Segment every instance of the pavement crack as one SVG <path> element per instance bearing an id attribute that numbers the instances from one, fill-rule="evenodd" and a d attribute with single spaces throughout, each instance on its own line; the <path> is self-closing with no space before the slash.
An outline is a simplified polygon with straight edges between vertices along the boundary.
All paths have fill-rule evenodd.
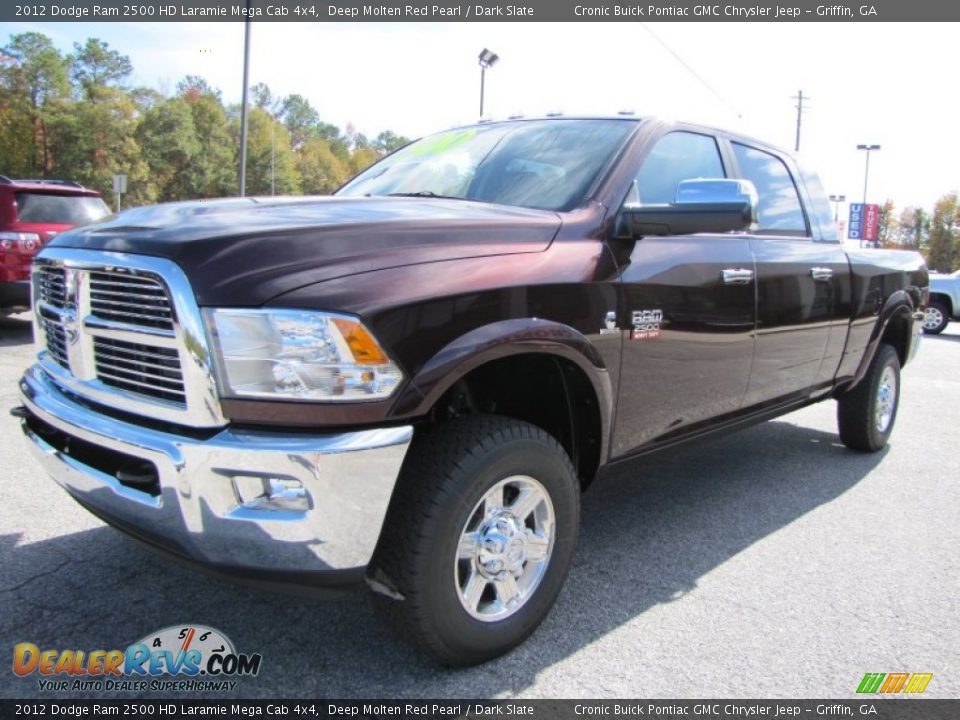
<path id="1" fill-rule="evenodd" d="M 13 593 L 42 578 L 47 577 L 61 570 L 71 562 L 69 558 L 64 560 L 51 569 L 31 576 L 19 583 L 11 587 L 0 589 L 0 594 Z"/>

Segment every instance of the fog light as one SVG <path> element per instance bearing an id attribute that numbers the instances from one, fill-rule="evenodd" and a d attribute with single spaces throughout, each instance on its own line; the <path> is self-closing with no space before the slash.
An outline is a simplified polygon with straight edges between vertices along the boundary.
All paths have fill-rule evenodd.
<path id="1" fill-rule="evenodd" d="M 293 478 L 283 478 L 260 476 L 233 476 L 233 485 L 240 506 L 230 515 L 242 517 L 244 511 L 260 513 L 265 512 L 291 512 L 304 513 L 312 508 L 310 495 L 300 480 Z"/>

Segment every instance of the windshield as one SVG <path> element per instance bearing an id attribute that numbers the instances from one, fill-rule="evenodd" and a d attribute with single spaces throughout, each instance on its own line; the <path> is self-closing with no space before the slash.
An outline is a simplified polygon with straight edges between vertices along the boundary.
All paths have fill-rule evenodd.
<path id="1" fill-rule="evenodd" d="M 424 138 L 404 148 L 368 169 L 335 194 L 348 197 L 393 195 L 438 196 L 551 210 L 567 209 L 582 199 L 601 170 L 635 127 L 635 120 L 558 120 L 524 121 L 457 129 Z"/>
<path id="2" fill-rule="evenodd" d="M 102 198 L 78 195 L 62 195 L 43 193 L 19 192 L 15 193 L 19 223 L 46 223 L 53 224 L 82 225 L 94 222 L 103 218 L 111 213 Z"/>

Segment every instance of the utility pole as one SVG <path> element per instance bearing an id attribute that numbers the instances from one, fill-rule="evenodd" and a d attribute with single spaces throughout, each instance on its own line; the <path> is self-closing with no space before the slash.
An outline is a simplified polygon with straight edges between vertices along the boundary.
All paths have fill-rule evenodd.
<path id="1" fill-rule="evenodd" d="M 838 222 L 838 217 L 839 203 L 846 201 L 846 196 L 841 194 L 842 195 L 829 195 L 829 200 L 835 203 L 835 207 L 834 220 L 835 226 Z"/>
<path id="2" fill-rule="evenodd" d="M 799 152 L 800 145 L 802 114 L 804 110 L 804 99 L 809 100 L 809 97 L 805 98 L 802 89 L 798 91 L 798 96 L 792 96 L 797 102 L 796 106 L 797 112 L 796 127 L 795 152 Z"/>

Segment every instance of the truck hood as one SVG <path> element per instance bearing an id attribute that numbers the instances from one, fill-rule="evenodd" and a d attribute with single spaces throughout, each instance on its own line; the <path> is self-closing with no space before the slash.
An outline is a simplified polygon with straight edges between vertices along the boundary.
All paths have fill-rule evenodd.
<path id="1" fill-rule="evenodd" d="M 166 204 L 129 210 L 105 222 L 65 232 L 50 242 L 53 247 L 91 249 L 155 256 L 173 260 L 187 273 L 201 305 L 258 306 L 279 295 L 316 282 L 393 267 L 472 257 L 540 252 L 548 247 L 561 226 L 560 216 L 554 212 L 439 198 L 358 198 L 312 197 L 308 198 L 246 198 Z"/>

